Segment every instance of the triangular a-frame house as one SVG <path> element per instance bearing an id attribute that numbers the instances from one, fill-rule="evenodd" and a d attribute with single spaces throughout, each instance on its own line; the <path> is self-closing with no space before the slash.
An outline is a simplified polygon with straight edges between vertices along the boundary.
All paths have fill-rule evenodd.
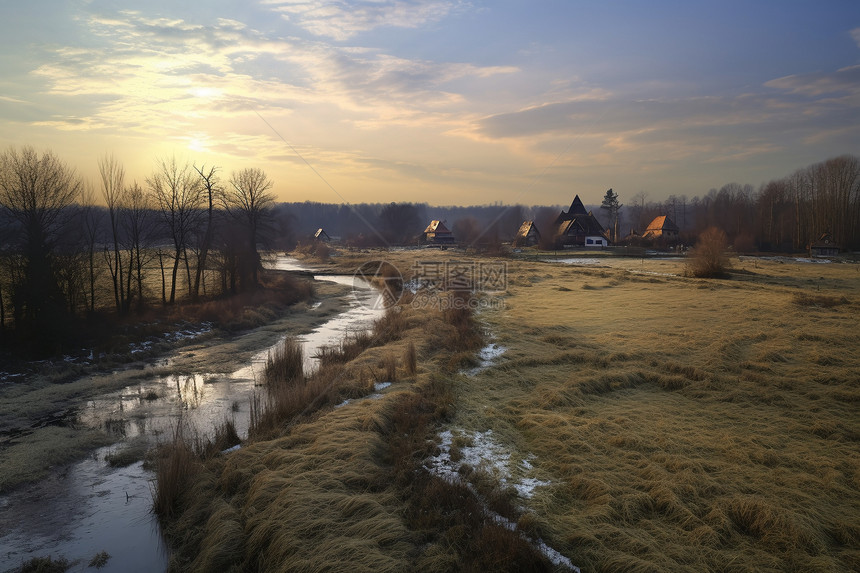
<path id="1" fill-rule="evenodd" d="M 514 246 L 520 247 L 536 245 L 540 243 L 541 237 L 540 233 L 533 221 L 529 220 L 523 222 L 516 234 L 514 241 Z"/>
<path id="2" fill-rule="evenodd" d="M 573 200 L 569 209 L 561 212 L 555 221 L 555 232 L 554 237 L 557 246 L 562 247 L 580 246 L 587 247 L 608 246 L 606 232 L 593 213 L 586 210 L 577 194 Z"/>

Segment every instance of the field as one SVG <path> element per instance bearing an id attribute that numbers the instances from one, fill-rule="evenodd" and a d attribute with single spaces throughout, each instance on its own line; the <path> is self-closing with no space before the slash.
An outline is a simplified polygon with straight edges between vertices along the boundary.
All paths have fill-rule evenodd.
<path id="1" fill-rule="evenodd" d="M 449 316 L 405 298 L 396 335 L 377 341 L 342 369 L 326 387 L 327 399 L 281 426 L 280 431 L 230 454 L 199 463 L 167 529 L 176 549 L 172 564 L 177 571 L 264 567 L 268 570 L 568 570 L 568 562 L 586 571 L 853 571 L 860 569 L 860 332 L 860 268 L 855 264 L 815 264 L 783 259 L 734 259 L 730 278 L 717 280 L 683 278 L 683 260 L 605 258 L 573 262 L 508 259 L 502 304 L 484 305 L 476 316 L 484 337 L 501 355 L 478 365 L 475 342 Z M 471 259 L 465 254 L 412 252 L 336 257 L 330 267 L 348 270 L 368 258 L 385 258 L 409 276 L 424 259 Z M 417 347 L 417 365 L 406 368 L 409 343 Z M 448 474 L 440 470 L 439 459 L 456 464 Z"/>

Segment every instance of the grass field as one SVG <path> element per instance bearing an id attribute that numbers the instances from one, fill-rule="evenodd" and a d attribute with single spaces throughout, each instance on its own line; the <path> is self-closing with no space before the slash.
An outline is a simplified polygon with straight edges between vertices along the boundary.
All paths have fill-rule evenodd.
<path id="1" fill-rule="evenodd" d="M 554 485 L 539 490 L 530 504 L 548 540 L 588 571 L 737 570 L 851 571 L 860 568 L 860 332 L 858 328 L 860 277 L 857 266 L 736 261 L 733 279 L 714 281 L 683 279 L 680 261 L 611 261 L 601 268 L 533 264 L 513 265 L 506 310 L 484 316 L 500 343 L 509 348 L 499 366 L 462 384 L 458 412 L 463 426 L 507 436 L 513 447 L 536 455 L 541 476 Z"/>
<path id="2" fill-rule="evenodd" d="M 720 280 L 683 278 L 683 261 L 609 258 L 575 264 L 507 259 L 507 288 L 501 305 L 478 312 L 486 337 L 507 350 L 502 355 L 467 375 L 476 343 L 434 309 L 405 307 L 398 335 L 368 346 L 335 377 L 350 391 L 348 406 L 328 404 L 282 426 L 281 433 L 201 464 L 168 530 L 175 545 L 174 570 L 244 569 L 334 571 L 566 570 L 535 549 L 541 540 L 585 571 L 854 571 L 860 567 L 860 269 L 856 264 L 816 264 L 777 260 L 734 260 L 731 277 Z M 368 258 L 387 259 L 407 275 L 421 258 L 471 258 L 463 254 L 412 252 L 333 257 L 332 267 L 343 270 Z M 427 474 L 427 460 L 439 454 L 444 431 L 451 435 L 450 457 L 470 460 L 453 482 Z M 516 475 L 500 475 L 491 462 L 474 461 L 467 452 L 490 435 Z M 370 398 L 357 399 L 362 386 L 369 395 L 380 380 L 393 383 Z M 526 477 L 536 484 L 526 496 L 511 484 Z M 516 533 L 499 523 L 517 523 Z"/>

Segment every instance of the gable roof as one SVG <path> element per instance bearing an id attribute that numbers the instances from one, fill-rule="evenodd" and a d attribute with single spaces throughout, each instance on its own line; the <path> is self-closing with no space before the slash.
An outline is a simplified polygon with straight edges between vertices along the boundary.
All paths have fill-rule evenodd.
<path id="1" fill-rule="evenodd" d="M 579 216 L 561 223 L 558 229 L 557 235 L 576 235 L 599 236 L 604 235 L 605 231 L 598 221 L 590 212 L 583 216 Z"/>
<path id="2" fill-rule="evenodd" d="M 670 231 L 679 232 L 680 230 L 678 226 L 667 216 L 663 215 L 654 218 L 647 228 L 645 232 L 652 231 Z"/>
<path id="3" fill-rule="evenodd" d="M 835 243 L 832 236 L 829 232 L 826 232 L 821 235 L 817 241 L 811 243 L 810 248 L 833 248 L 840 249 L 839 245 Z"/>
<path id="4" fill-rule="evenodd" d="M 535 234 L 540 235 L 539 231 L 532 220 L 528 220 L 523 222 L 516 234 L 516 237 L 527 237 L 532 230 L 533 230 Z"/>
<path id="5" fill-rule="evenodd" d="M 442 221 L 438 220 L 432 220 L 431 222 L 424 231 L 424 233 L 433 233 L 440 234 L 451 233 L 451 231 L 446 227 Z"/>
<path id="6" fill-rule="evenodd" d="M 578 215 L 585 215 L 589 214 L 586 210 L 577 193 L 575 196 L 567 213 L 569 215 L 575 216 Z"/>

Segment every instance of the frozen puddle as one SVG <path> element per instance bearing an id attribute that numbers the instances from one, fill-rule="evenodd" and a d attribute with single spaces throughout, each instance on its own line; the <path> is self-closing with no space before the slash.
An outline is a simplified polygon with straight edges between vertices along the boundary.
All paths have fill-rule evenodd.
<path id="1" fill-rule="evenodd" d="M 456 439 L 469 445 L 458 446 L 459 456 L 458 462 L 452 459 L 451 452 L 455 439 L 453 431 L 447 430 L 440 434 L 439 454 L 427 459 L 424 467 L 432 474 L 450 483 L 464 483 L 474 492 L 472 486 L 461 477 L 460 471 L 464 464 L 476 470 L 486 471 L 504 487 L 513 487 L 521 498 L 528 499 L 532 497 L 536 488 L 551 485 L 551 483 L 531 476 L 533 467 L 530 461 L 533 455 L 515 462 L 507 449 L 495 441 L 492 430 L 484 432 L 458 432 Z M 569 559 L 539 539 L 535 541 L 523 535 L 526 540 L 534 546 L 555 565 L 579 573 L 580 569 L 572 564 Z M 512 531 L 517 531 L 516 523 L 484 507 L 487 514 L 497 523 Z"/>
<path id="2" fill-rule="evenodd" d="M 498 358 L 507 351 L 507 348 L 494 343 L 490 343 L 479 351 L 478 355 L 479 365 L 463 372 L 469 376 L 474 376 L 493 365 Z"/>

